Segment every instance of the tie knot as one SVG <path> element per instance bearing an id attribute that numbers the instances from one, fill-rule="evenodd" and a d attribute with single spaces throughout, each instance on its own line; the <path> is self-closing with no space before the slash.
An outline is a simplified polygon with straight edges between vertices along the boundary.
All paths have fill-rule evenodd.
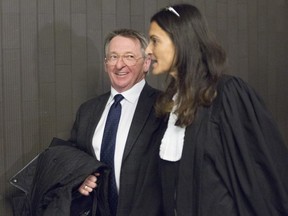
<path id="1" fill-rule="evenodd" d="M 117 105 L 124 97 L 120 94 L 118 94 L 114 96 L 114 104 Z"/>

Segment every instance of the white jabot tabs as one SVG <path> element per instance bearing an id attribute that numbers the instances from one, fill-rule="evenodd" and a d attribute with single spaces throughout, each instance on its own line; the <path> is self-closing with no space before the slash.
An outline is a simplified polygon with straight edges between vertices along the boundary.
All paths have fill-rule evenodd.
<path id="1" fill-rule="evenodd" d="M 160 147 L 160 158 L 164 160 L 175 162 L 181 159 L 184 141 L 185 131 L 186 127 L 181 128 L 183 127 L 175 126 L 175 124 L 177 119 L 177 115 L 174 112 L 174 111 L 176 107 L 174 106 L 170 114 L 168 122 L 168 126 L 162 139 L 162 141 Z M 176 96 L 174 96 L 173 99 L 174 101 Z"/>

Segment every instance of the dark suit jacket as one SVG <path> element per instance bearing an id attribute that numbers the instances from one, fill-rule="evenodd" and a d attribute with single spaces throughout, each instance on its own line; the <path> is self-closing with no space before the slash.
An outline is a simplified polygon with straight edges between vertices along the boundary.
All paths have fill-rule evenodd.
<path id="1" fill-rule="evenodd" d="M 160 125 L 161 120 L 155 117 L 154 110 L 154 103 L 158 95 L 159 91 L 151 87 L 146 83 L 140 95 L 139 99 L 128 135 L 123 157 L 120 178 L 120 188 L 119 195 L 117 216 L 142 216 L 161 216 L 161 197 L 160 184 L 158 174 L 158 164 L 159 144 L 156 145 L 152 140 Z M 90 100 L 81 105 L 78 111 L 76 119 L 72 131 L 70 141 L 76 143 L 77 146 L 95 157 L 94 151 L 92 145 L 92 138 L 95 130 L 100 119 L 111 92 L 109 92 L 96 98 Z"/>

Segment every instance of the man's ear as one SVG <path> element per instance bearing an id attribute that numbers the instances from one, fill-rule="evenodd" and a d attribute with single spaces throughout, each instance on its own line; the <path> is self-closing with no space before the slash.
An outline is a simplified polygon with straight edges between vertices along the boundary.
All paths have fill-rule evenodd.
<path id="1" fill-rule="evenodd" d="M 151 63 L 151 56 L 149 55 L 147 55 L 144 61 L 144 71 L 147 72 L 149 71 Z"/>
<path id="2" fill-rule="evenodd" d="M 107 74 L 108 69 L 107 71 L 107 65 L 104 60 L 104 69 Z"/>

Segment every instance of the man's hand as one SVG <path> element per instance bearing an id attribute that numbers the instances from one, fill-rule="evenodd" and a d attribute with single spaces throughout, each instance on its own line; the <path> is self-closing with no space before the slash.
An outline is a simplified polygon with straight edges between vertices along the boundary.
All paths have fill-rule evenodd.
<path id="1" fill-rule="evenodd" d="M 89 175 L 81 185 L 78 189 L 79 193 L 85 196 L 89 196 L 89 195 L 93 190 L 94 189 L 97 187 L 97 177 L 101 176 L 100 175 L 100 173 L 96 173 L 93 175 Z"/>

